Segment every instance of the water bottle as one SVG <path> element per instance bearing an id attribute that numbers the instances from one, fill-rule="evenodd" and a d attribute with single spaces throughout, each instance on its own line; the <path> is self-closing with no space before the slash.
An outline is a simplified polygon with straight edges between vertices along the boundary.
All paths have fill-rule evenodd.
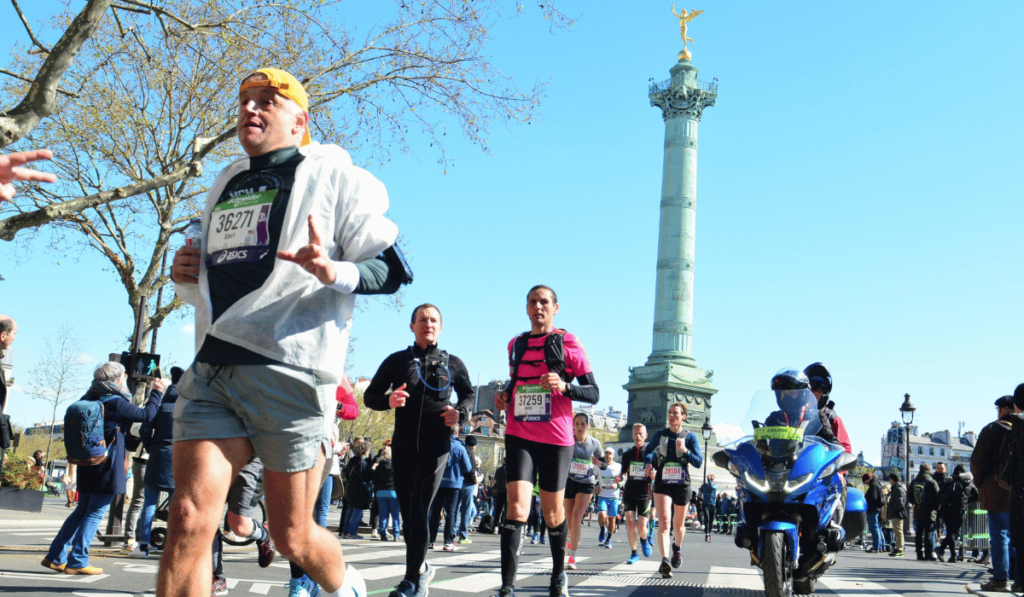
<path id="1" fill-rule="evenodd" d="M 201 218 L 190 219 L 189 224 L 184 233 L 186 246 L 193 246 L 202 251 L 202 235 Z"/>

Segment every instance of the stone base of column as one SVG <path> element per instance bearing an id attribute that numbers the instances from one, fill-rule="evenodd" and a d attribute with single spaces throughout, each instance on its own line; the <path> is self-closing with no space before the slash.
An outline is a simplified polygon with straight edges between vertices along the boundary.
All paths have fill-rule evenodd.
<path id="1" fill-rule="evenodd" d="M 632 442 L 632 424 L 643 423 L 647 428 L 649 435 L 666 426 L 668 409 L 672 403 L 680 402 L 685 405 L 688 415 L 683 427 L 701 436 L 700 429 L 711 410 L 711 397 L 719 391 L 712 386 L 711 372 L 676 362 L 647 363 L 647 365 L 631 368 L 629 382 L 622 387 L 629 392 L 627 423 L 620 431 L 620 441 Z M 711 445 L 717 445 L 716 438 L 712 436 Z"/>

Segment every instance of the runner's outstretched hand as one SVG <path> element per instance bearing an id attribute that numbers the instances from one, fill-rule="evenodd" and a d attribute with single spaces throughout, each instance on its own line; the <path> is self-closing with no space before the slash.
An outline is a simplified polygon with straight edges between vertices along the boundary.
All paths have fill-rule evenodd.
<path id="1" fill-rule="evenodd" d="M 0 202 L 12 200 L 16 192 L 12 182 L 17 181 L 56 182 L 57 178 L 54 174 L 37 171 L 20 167 L 30 162 L 52 158 L 52 152 L 46 149 L 13 153 L 8 155 L 0 155 Z"/>
<path id="2" fill-rule="evenodd" d="M 276 256 L 280 259 L 296 263 L 315 276 L 322 284 L 327 285 L 334 284 L 336 277 L 334 267 L 324 247 L 319 233 L 314 223 L 312 214 L 308 218 L 308 225 L 309 243 L 294 253 L 286 251 L 279 251 Z"/>

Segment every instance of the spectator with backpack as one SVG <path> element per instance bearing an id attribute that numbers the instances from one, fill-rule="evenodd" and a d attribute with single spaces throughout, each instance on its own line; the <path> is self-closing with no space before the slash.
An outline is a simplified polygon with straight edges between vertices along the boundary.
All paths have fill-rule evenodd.
<path id="1" fill-rule="evenodd" d="M 956 541 L 959 537 L 964 515 L 967 511 L 969 503 L 978 501 L 978 491 L 973 482 L 973 475 L 965 469 L 963 465 L 958 464 L 954 469 L 953 474 L 946 477 L 940 492 L 940 501 L 939 516 L 943 521 L 946 528 L 946 535 L 937 550 L 937 557 L 941 560 L 946 546 L 950 551 L 949 562 L 956 562 Z"/>
<path id="2" fill-rule="evenodd" d="M 996 400 L 997 420 L 985 426 L 978 436 L 971 458 L 970 468 L 978 488 L 980 508 L 987 512 L 992 562 L 992 578 L 981 585 L 984 591 L 1003 591 L 1009 587 L 1009 552 L 1010 544 L 1008 504 L 1009 500 L 1009 489 L 1001 484 L 999 478 L 1009 459 L 1009 450 L 1003 451 L 1004 446 L 1009 447 L 1008 437 L 1015 424 L 1022 422 L 1012 396 L 1006 395 Z"/>
<path id="3" fill-rule="evenodd" d="M 939 503 L 939 486 L 931 474 L 931 466 L 927 463 L 921 463 L 918 474 L 913 481 L 911 487 L 911 494 L 914 502 L 915 546 L 917 560 L 937 561 L 934 552 L 934 533 Z"/>
<path id="4" fill-rule="evenodd" d="M 41 563 L 44 567 L 68 574 L 96 575 L 104 573 L 102 569 L 89 564 L 89 546 L 115 495 L 126 493 L 126 481 L 124 431 L 134 422 L 148 422 L 153 420 L 160 407 L 166 383 L 161 379 L 155 379 L 145 407 L 140 408 L 133 405 L 126 385 L 127 379 L 125 368 L 118 362 L 107 362 L 96 369 L 91 387 L 80 400 L 69 406 L 65 419 L 65 435 L 64 440 L 69 463 L 79 464 L 78 479 L 79 503 L 64 523 L 51 544 L 48 553 Z"/>

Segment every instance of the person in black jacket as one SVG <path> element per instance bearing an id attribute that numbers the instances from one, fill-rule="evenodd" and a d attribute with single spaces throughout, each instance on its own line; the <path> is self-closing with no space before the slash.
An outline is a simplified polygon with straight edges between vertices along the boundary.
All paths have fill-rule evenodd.
<path id="1" fill-rule="evenodd" d="M 372 477 L 373 471 L 369 456 L 370 444 L 364 441 L 352 449 L 353 456 L 345 467 L 346 484 L 346 497 L 348 501 L 348 514 L 342 530 L 344 538 L 361 538 L 358 534 L 358 528 L 362 518 L 363 511 L 369 508 L 372 497 Z"/>
<path id="2" fill-rule="evenodd" d="M 103 401 L 104 410 L 104 436 L 108 450 L 105 461 L 95 466 L 78 466 L 79 504 L 66 520 L 51 544 L 41 566 L 69 574 L 99 575 L 104 569 L 89 565 L 89 546 L 115 495 L 125 493 L 127 476 L 125 468 L 124 432 L 132 422 L 149 422 L 155 417 L 160 407 L 165 381 L 157 378 L 144 408 L 133 406 L 126 384 L 127 380 L 125 369 L 119 362 L 106 362 L 95 370 L 93 383 L 82 399 Z"/>
<path id="3" fill-rule="evenodd" d="M 176 385 L 184 372 L 181 368 L 173 367 L 171 371 L 172 384 L 167 388 L 159 410 L 151 422 L 143 423 L 140 430 L 141 441 L 149 455 L 143 478 L 135 480 L 144 484 L 144 500 L 141 512 L 138 543 L 130 553 L 130 557 L 149 558 L 149 546 L 153 520 L 161 492 L 167 492 L 173 496 L 174 486 L 172 465 L 173 413 L 178 396 Z"/>
<path id="4" fill-rule="evenodd" d="M 922 463 L 919 468 L 919 472 L 912 484 L 910 490 L 915 505 L 914 509 L 915 535 L 915 549 L 918 560 L 934 561 L 938 558 L 934 554 L 934 532 L 937 515 L 939 487 L 931 473 L 931 466 L 927 463 Z"/>
<path id="5" fill-rule="evenodd" d="M 901 484 L 899 475 L 892 472 L 889 476 L 890 486 L 890 492 L 887 507 L 887 518 L 891 521 L 894 535 L 893 548 L 889 555 L 893 557 L 904 557 L 904 536 L 903 523 L 908 517 L 907 493 L 905 486 Z"/>
<path id="6" fill-rule="evenodd" d="M 939 515 L 942 519 L 946 528 L 946 535 L 937 550 L 937 558 L 942 559 L 944 550 L 948 546 L 950 553 L 949 562 L 956 562 L 956 540 L 960 533 L 964 515 L 968 508 L 968 504 L 978 500 L 978 491 L 973 482 L 973 475 L 965 469 L 964 465 L 958 464 L 954 469 L 953 474 L 946 477 L 943 488 L 940 493 L 940 502 Z"/>
<path id="7" fill-rule="evenodd" d="M 378 461 L 373 470 L 373 482 L 376 501 L 379 506 L 379 536 L 382 541 L 387 541 L 387 523 L 390 515 L 392 523 L 392 537 L 394 541 L 398 541 L 401 529 L 400 508 L 394 484 L 391 447 L 387 445 L 381 450 Z"/>
<path id="8" fill-rule="evenodd" d="M 439 488 L 450 450 L 449 427 L 468 422 L 475 395 L 467 368 L 459 358 L 439 349 L 437 343 L 442 330 L 442 317 L 438 307 L 424 303 L 413 310 L 410 327 L 415 336 L 415 344 L 391 355 L 381 364 L 363 395 L 366 407 L 380 411 L 396 408 L 392 447 L 395 488 L 404 522 L 404 534 L 407 552 L 405 577 L 388 597 L 423 597 L 435 570 L 426 563 L 430 505 Z M 459 398 L 454 407 L 449 402 L 453 389 Z"/>
<path id="9" fill-rule="evenodd" d="M 872 537 L 872 547 L 867 551 L 876 553 L 884 550 L 884 538 L 881 525 L 882 523 L 880 518 L 881 512 L 884 502 L 881 480 L 875 477 L 870 473 L 865 473 L 862 478 L 863 483 L 868 486 L 865 495 L 865 499 L 867 503 L 867 510 L 868 524 Z"/>

